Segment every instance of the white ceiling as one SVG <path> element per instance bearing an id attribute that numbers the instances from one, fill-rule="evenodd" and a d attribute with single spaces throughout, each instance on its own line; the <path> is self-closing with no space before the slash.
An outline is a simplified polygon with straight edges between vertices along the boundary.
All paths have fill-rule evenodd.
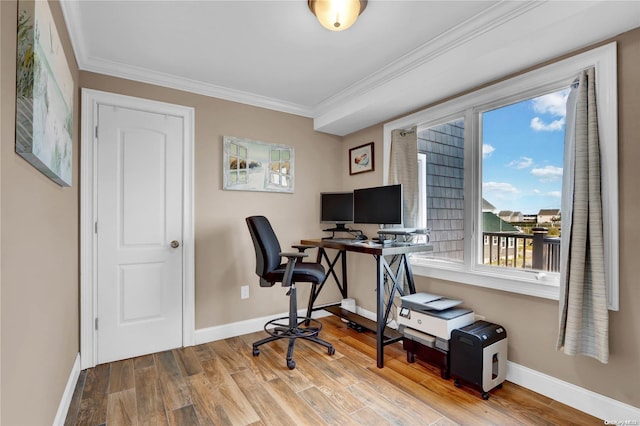
<path id="1" fill-rule="evenodd" d="M 338 135 L 344 135 L 406 113 L 429 103 L 640 26 L 640 1 L 430 1 L 372 0 L 354 26 L 342 32 L 331 32 L 321 27 L 309 10 L 306 0 L 273 1 L 269 0 L 245 1 L 130 1 L 62 0 L 61 4 L 80 69 L 151 83 L 313 118 L 315 130 Z"/>

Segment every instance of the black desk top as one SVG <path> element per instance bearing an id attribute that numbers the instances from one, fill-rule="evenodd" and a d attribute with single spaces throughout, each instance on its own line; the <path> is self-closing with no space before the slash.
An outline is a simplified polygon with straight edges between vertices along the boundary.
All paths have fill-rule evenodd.
<path id="1" fill-rule="evenodd" d="M 303 239 L 300 244 L 347 251 L 372 254 L 373 255 L 388 255 L 403 254 L 417 252 L 432 251 L 432 245 L 425 243 L 394 242 L 387 244 L 383 244 L 355 239 L 351 240 L 345 239 Z"/>

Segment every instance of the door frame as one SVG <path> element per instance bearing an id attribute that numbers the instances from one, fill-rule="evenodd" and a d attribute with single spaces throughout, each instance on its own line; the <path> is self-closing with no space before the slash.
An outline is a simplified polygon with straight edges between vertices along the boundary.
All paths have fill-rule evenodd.
<path id="1" fill-rule="evenodd" d="M 97 310 L 97 240 L 95 230 L 97 219 L 97 168 L 96 130 L 98 115 L 98 105 L 106 105 L 180 117 L 183 119 L 183 185 L 182 232 L 183 238 L 182 305 L 182 346 L 193 346 L 195 339 L 195 284 L 194 175 L 194 128 L 195 108 L 83 88 L 82 95 L 81 128 L 80 191 L 80 349 L 81 369 L 94 367 L 97 363 L 97 331 L 95 326 Z"/>

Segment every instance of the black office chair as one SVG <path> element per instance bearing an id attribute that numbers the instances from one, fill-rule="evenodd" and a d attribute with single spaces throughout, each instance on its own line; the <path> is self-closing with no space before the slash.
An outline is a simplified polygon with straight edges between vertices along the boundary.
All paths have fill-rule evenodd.
<path id="1" fill-rule="evenodd" d="M 295 282 L 308 282 L 316 284 L 321 283 L 325 278 L 326 274 L 323 266 L 318 263 L 297 261 L 309 255 L 302 252 L 282 252 L 281 248 L 275 233 L 267 218 L 263 216 L 253 216 L 245 218 L 253 241 L 256 254 L 256 273 L 260 278 L 260 287 L 270 287 L 280 281 L 283 287 L 291 287 L 287 294 L 290 300 L 289 307 L 289 316 L 275 319 L 266 323 L 264 329 L 271 336 L 253 343 L 253 355 L 257 356 L 260 352 L 258 346 L 279 339 L 290 339 L 286 357 L 288 369 L 295 369 L 295 363 L 292 358 L 295 341 L 299 337 L 326 347 L 329 355 L 333 355 L 335 350 L 331 344 L 317 337 L 323 325 L 319 321 L 309 318 L 298 318 Z M 286 257 L 289 261 L 283 264 L 281 261 L 282 257 Z M 300 251 L 304 250 L 305 246 L 295 246 Z"/>

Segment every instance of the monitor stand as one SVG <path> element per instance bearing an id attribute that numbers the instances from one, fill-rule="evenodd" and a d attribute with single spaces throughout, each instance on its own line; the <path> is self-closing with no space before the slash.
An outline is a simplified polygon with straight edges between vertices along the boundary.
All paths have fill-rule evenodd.
<path id="1" fill-rule="evenodd" d="M 329 237 L 323 237 L 324 240 L 335 239 L 335 233 L 340 232 L 347 233 L 351 235 L 357 240 L 366 240 L 367 238 L 361 230 L 356 230 L 346 227 L 345 224 L 336 224 L 336 227 L 332 228 L 324 229 L 323 232 L 330 232 L 333 234 Z"/>
<path id="2" fill-rule="evenodd" d="M 341 223 L 336 224 L 336 227 L 332 228 L 325 229 L 322 231 L 327 232 L 350 232 L 350 229 L 345 226 L 345 224 Z"/>

